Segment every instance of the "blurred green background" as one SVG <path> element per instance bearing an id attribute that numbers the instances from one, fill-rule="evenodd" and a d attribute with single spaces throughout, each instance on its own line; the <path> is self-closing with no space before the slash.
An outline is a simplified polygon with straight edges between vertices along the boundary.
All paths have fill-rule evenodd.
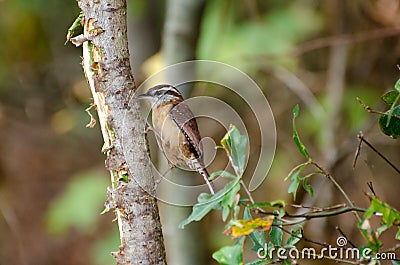
<path id="1" fill-rule="evenodd" d="M 377 116 L 367 113 L 356 100 L 357 96 L 373 108 L 386 111 L 386 107 L 378 97 L 391 88 L 399 77 L 400 41 L 400 2 L 396 0 L 359 0 L 345 1 L 301 0 L 187 1 L 129 0 L 128 5 L 128 30 L 133 71 L 138 84 L 163 66 L 186 59 L 207 59 L 225 62 L 249 74 L 263 90 L 271 106 L 277 127 L 278 143 L 274 163 L 267 179 L 254 195 L 257 200 L 291 199 L 283 180 L 292 167 L 303 161 L 291 139 L 291 110 L 295 104 L 300 104 L 302 110 L 298 122 L 298 129 L 310 152 L 337 177 L 354 201 L 365 208 L 369 203 L 363 192 L 368 191 L 367 182 L 372 181 L 380 198 L 398 208 L 398 175 L 375 154 L 365 148 L 354 171 L 351 166 L 353 154 L 357 145 L 357 132 L 363 130 L 370 141 L 395 164 L 399 164 L 399 142 L 382 134 L 377 125 Z M 89 129 L 84 126 L 90 121 L 85 109 L 91 104 L 91 95 L 80 64 L 81 49 L 70 44 L 64 45 L 67 30 L 80 11 L 75 0 L 0 0 L 0 264 L 92 264 L 101 265 L 114 263 L 109 252 L 118 250 L 117 224 L 112 213 L 100 215 L 110 182 L 108 173 L 104 170 L 104 157 L 101 153 L 102 141 L 99 128 Z M 210 215 L 194 229 L 183 230 L 179 234 L 195 233 L 176 245 L 175 226 L 165 221 L 164 230 L 170 264 L 212 264 L 211 253 L 233 241 L 221 233 L 224 226 L 217 215 Z M 309 236 L 320 241 L 335 242 L 335 226 L 341 226 L 356 243 L 361 237 L 354 232 L 356 223 L 351 216 L 346 215 L 323 221 L 311 221 Z M 330 185 L 322 181 L 316 181 L 316 197 L 310 200 L 305 193 L 296 201 L 306 205 L 326 206 L 342 202 Z M 204 84 L 191 95 L 208 95 L 226 100 L 244 117 L 249 114 L 241 108 L 239 100 Z M 176 25 L 190 25 L 189 35 L 193 38 L 186 44 L 172 33 Z M 168 220 L 169 207 L 160 202 L 162 220 Z M 217 143 L 223 134 L 219 128 L 210 128 Z M 181 45 L 188 45 L 183 49 L 173 50 Z M 249 120 L 248 127 L 256 126 Z M 185 209 L 182 219 L 189 212 Z"/>

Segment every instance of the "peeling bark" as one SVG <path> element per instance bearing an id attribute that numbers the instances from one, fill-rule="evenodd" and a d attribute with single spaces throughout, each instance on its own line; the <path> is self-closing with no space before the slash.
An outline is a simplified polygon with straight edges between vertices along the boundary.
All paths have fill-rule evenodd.
<path id="1" fill-rule="evenodd" d="M 156 198 L 154 197 L 155 187 L 144 135 L 144 121 L 140 113 L 138 101 L 134 100 L 128 103 L 130 96 L 136 89 L 130 65 L 127 39 L 126 6 L 125 0 L 110 0 L 106 1 L 92 0 L 77 0 L 84 15 L 84 34 L 78 39 L 82 40 L 83 50 L 83 66 L 86 77 L 89 83 L 98 115 L 104 142 L 103 151 L 107 154 L 106 167 L 110 171 L 112 183 L 114 188 L 109 192 L 108 205 L 116 208 L 120 234 L 121 244 L 118 251 L 113 254 L 119 264 L 166 264 L 166 260 L 163 239 Z"/>

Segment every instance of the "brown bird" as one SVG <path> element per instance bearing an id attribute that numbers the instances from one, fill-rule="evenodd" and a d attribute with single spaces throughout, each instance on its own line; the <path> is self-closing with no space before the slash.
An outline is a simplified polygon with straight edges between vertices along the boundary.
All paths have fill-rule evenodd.
<path id="1" fill-rule="evenodd" d="M 159 147 L 163 152 L 166 158 L 172 166 L 181 168 L 187 170 L 194 170 L 202 175 L 212 194 L 215 194 L 214 189 L 212 184 L 209 180 L 209 175 L 205 167 L 203 159 L 203 153 L 202 146 L 200 142 L 201 138 L 198 128 L 196 120 L 192 112 L 184 100 L 180 92 L 174 86 L 163 84 L 151 88 L 144 94 L 137 96 L 141 99 L 146 99 L 150 101 L 152 110 L 152 125 Z"/>

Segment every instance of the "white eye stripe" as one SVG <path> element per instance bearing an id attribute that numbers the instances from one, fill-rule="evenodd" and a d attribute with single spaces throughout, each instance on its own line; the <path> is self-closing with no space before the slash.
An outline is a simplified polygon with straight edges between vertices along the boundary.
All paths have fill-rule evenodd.
<path id="1" fill-rule="evenodd" d="M 158 90 L 161 92 L 167 92 L 171 91 L 171 92 L 180 94 L 180 92 L 175 88 L 171 86 L 167 86 L 169 87 L 164 87 Z"/>
<path id="2" fill-rule="evenodd" d="M 163 87 L 158 90 L 160 91 L 167 91 L 175 89 L 174 88 L 170 86 L 165 86 L 167 87 Z"/>

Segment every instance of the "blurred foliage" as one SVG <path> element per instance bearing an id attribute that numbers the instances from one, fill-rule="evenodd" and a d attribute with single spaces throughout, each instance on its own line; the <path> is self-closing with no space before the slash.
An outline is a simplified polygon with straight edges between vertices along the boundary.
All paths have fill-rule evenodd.
<path id="1" fill-rule="evenodd" d="M 368 103 L 374 104 L 379 96 L 379 91 L 370 87 L 364 87 L 348 86 L 343 92 L 343 96 L 341 112 L 343 119 L 340 130 L 345 130 L 351 133 L 356 133 L 368 124 L 370 115 L 362 108 L 360 107 L 355 98 L 360 97 Z M 313 137 L 315 146 L 321 148 L 325 139 L 324 138 L 323 130 L 321 130 L 325 125 L 326 122 L 335 122 L 333 121 L 327 121 L 324 116 L 320 116 L 320 118 L 316 118 L 315 110 L 305 109 L 303 115 L 297 120 L 302 128 L 302 132 Z M 327 95 L 322 95 L 318 99 L 325 111 L 330 99 Z"/>
<path id="2" fill-rule="evenodd" d="M 94 261 L 94 264 L 99 265 L 105 265 L 114 264 L 115 262 L 114 256 L 113 258 L 110 253 L 116 251 L 116 246 L 120 245 L 119 233 L 117 225 L 113 225 L 111 231 L 109 231 L 107 235 L 97 241 L 93 246 L 90 252 L 91 259 Z"/>
<path id="3" fill-rule="evenodd" d="M 344 91 L 343 100 L 343 108 L 342 108 L 344 119 L 345 124 L 351 132 L 355 133 L 365 126 L 369 116 L 363 109 L 355 106 L 357 97 L 362 97 L 367 102 L 374 104 L 379 96 L 379 92 L 375 89 L 367 87 L 350 87 Z"/>
<path id="4" fill-rule="evenodd" d="M 108 185 L 108 180 L 96 172 L 83 172 L 71 178 L 62 194 L 61 194 L 53 200 L 47 215 L 47 228 L 50 234 L 57 235 L 65 235 L 69 229 L 74 228 L 78 229 L 83 233 L 90 233 L 94 231 L 96 222 L 100 215 L 106 197 L 105 192 Z"/>
<path id="5" fill-rule="evenodd" d="M 205 59 L 221 61 L 234 65 L 244 70 L 249 61 L 256 61 L 257 57 L 275 54 L 284 54 L 290 51 L 298 43 L 313 33 L 315 33 L 323 27 L 322 18 L 318 13 L 312 11 L 303 5 L 295 2 L 279 7 L 270 9 L 270 11 L 264 14 L 259 14 L 255 17 L 240 20 L 237 13 L 240 12 L 239 2 L 231 1 L 211 1 L 207 6 L 202 25 L 201 37 L 199 42 L 198 55 L 198 59 Z"/>

